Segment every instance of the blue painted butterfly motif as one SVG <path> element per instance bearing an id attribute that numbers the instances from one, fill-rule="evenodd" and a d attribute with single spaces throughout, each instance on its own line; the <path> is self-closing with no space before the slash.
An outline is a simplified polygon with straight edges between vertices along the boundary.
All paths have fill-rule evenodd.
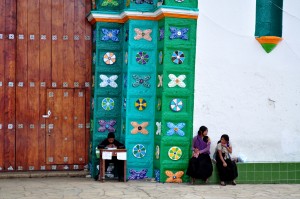
<path id="1" fill-rule="evenodd" d="M 129 170 L 130 175 L 128 179 L 131 180 L 135 180 L 144 179 L 148 177 L 146 175 L 148 170 L 146 169 L 142 169 L 141 171 L 137 171 L 132 169 Z"/>
<path id="2" fill-rule="evenodd" d="M 171 128 L 167 131 L 167 135 L 170 136 L 175 134 L 176 133 L 181 136 L 184 136 L 185 134 L 185 132 L 181 130 L 185 125 L 185 123 L 178 123 L 176 126 L 174 123 L 170 122 L 167 123 L 168 128 Z"/>
<path id="3" fill-rule="evenodd" d="M 174 27 L 170 27 L 170 30 L 171 34 L 169 38 L 172 40 L 173 39 L 177 39 L 188 40 L 188 36 L 187 33 L 189 29 L 187 28 L 183 28 L 179 29 L 178 27 L 178 29 Z"/>
<path id="4" fill-rule="evenodd" d="M 120 30 L 116 29 L 110 29 L 102 28 L 102 33 L 105 35 L 102 37 L 102 41 L 106 41 L 111 40 L 115 42 L 118 42 L 119 40 L 118 36 L 117 35 L 119 34 Z"/>
<path id="5" fill-rule="evenodd" d="M 98 132 L 106 132 L 104 131 L 108 130 L 108 132 L 115 132 L 115 130 L 114 125 L 116 124 L 116 120 L 111 120 L 107 121 L 103 120 L 99 120 L 98 122 L 100 126 L 98 129 Z"/>

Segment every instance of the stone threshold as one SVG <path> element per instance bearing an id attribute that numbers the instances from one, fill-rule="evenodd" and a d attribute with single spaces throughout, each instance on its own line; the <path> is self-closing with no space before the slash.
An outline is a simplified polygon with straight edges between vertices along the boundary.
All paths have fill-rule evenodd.
<path id="1" fill-rule="evenodd" d="M 87 177 L 85 176 L 89 175 L 89 171 L 85 170 L 81 170 L 83 171 L 36 171 L 18 172 L 1 172 L 0 175 L 0 179 L 21 178 L 37 178 L 56 177 Z"/>

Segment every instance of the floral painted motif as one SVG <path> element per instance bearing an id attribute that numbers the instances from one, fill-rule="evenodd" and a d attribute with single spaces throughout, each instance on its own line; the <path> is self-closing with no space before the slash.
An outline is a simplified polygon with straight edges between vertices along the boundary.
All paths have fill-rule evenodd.
<path id="1" fill-rule="evenodd" d="M 179 147 L 175 146 L 174 146 L 170 148 L 168 152 L 169 158 L 172 160 L 176 160 L 176 161 L 180 159 L 182 155 L 182 151 Z"/>
<path id="2" fill-rule="evenodd" d="M 143 158 L 146 154 L 146 150 L 145 146 L 141 144 L 138 144 L 134 146 L 132 151 L 133 155 L 137 158 Z"/>
<path id="3" fill-rule="evenodd" d="M 137 53 L 136 58 L 136 62 L 140 64 L 145 65 L 149 60 L 149 55 L 145 52 L 141 51 Z"/>
<path id="4" fill-rule="evenodd" d="M 127 178 L 130 180 L 135 180 L 144 179 L 148 177 L 146 175 L 148 170 L 146 169 L 142 169 L 141 171 L 137 171 L 132 169 L 129 170 L 130 176 Z"/>
<path id="5" fill-rule="evenodd" d="M 170 109 L 175 112 L 178 112 L 182 110 L 183 106 L 183 101 L 180 99 L 176 98 L 172 100 L 170 104 Z"/>
<path id="6" fill-rule="evenodd" d="M 117 6 L 120 4 L 115 0 L 104 0 L 101 5 L 102 6 L 104 7 L 109 6 Z"/>
<path id="7" fill-rule="evenodd" d="M 129 36 L 129 32 L 128 28 L 125 32 L 125 40 L 127 43 Z"/>
<path id="8" fill-rule="evenodd" d="M 124 98 L 123 103 L 123 108 L 126 112 L 126 102 L 127 104 L 126 98 Z"/>
<path id="9" fill-rule="evenodd" d="M 111 98 L 104 98 L 102 101 L 102 108 L 107 111 L 109 111 L 113 109 L 114 107 L 114 100 Z"/>
<path id="10" fill-rule="evenodd" d="M 154 171 L 155 175 L 155 180 L 156 182 L 160 182 L 160 170 L 159 169 L 155 169 Z"/>
<path id="11" fill-rule="evenodd" d="M 94 51 L 93 56 L 93 63 L 95 66 L 96 62 L 96 53 Z"/>
<path id="12" fill-rule="evenodd" d="M 157 110 L 160 111 L 161 111 L 161 107 L 162 103 L 161 98 L 157 98 Z"/>
<path id="13" fill-rule="evenodd" d="M 182 88 L 185 88 L 186 86 L 186 84 L 182 81 L 187 77 L 184 75 L 180 75 L 177 77 L 173 74 L 169 74 L 169 76 L 167 77 L 169 77 L 171 81 L 168 84 L 169 87 L 173 87 L 178 86 Z"/>
<path id="14" fill-rule="evenodd" d="M 142 111 L 146 109 L 147 105 L 147 103 L 145 99 L 141 98 L 137 100 L 136 99 L 135 106 L 139 111 Z"/>
<path id="15" fill-rule="evenodd" d="M 116 58 L 115 54 L 111 52 L 106 52 L 108 53 L 105 53 L 103 57 L 103 61 L 108 65 L 111 65 L 115 63 L 116 62 Z"/>
<path id="16" fill-rule="evenodd" d="M 185 134 L 185 132 L 181 130 L 185 125 L 185 123 L 179 123 L 176 125 L 173 123 L 172 122 L 168 122 L 167 125 L 169 129 L 167 132 L 167 135 L 170 136 L 175 134 L 176 133 L 181 136 L 184 136 Z"/>
<path id="17" fill-rule="evenodd" d="M 173 39 L 177 39 L 188 40 L 188 36 L 187 34 L 189 29 L 187 28 L 183 28 L 179 29 L 178 27 L 178 29 L 174 27 L 170 27 L 170 30 L 171 34 L 169 38 L 172 40 Z"/>
<path id="18" fill-rule="evenodd" d="M 182 51 L 176 50 L 178 51 L 174 51 L 172 55 L 172 58 L 171 58 L 173 62 L 173 63 L 178 64 L 182 64 L 184 62 L 185 58 L 184 53 Z"/>
<path id="19" fill-rule="evenodd" d="M 100 79 L 103 81 L 100 83 L 100 87 L 104 87 L 111 86 L 113 88 L 117 88 L 118 86 L 116 82 L 115 81 L 118 77 L 117 75 L 113 75 L 109 77 L 108 77 L 105 75 L 101 74 L 100 77 Z"/>
<path id="20" fill-rule="evenodd" d="M 159 53 L 159 64 L 162 64 L 163 62 L 163 52 L 161 50 Z"/>
<path id="21" fill-rule="evenodd" d="M 161 122 L 156 122 L 157 130 L 156 131 L 156 135 L 161 135 Z"/>
<path id="22" fill-rule="evenodd" d="M 163 40 L 164 38 L 164 28 L 160 28 L 162 29 L 159 29 L 159 40 Z"/>
<path id="23" fill-rule="evenodd" d="M 179 171 L 174 174 L 172 171 L 166 170 L 165 173 L 168 177 L 166 180 L 166 182 L 171 183 L 182 183 L 182 181 L 181 177 L 182 177 L 184 173 L 183 171 Z"/>
<path id="24" fill-rule="evenodd" d="M 132 134 L 136 134 L 140 132 L 141 133 L 145 135 L 148 134 L 148 130 L 145 128 L 147 127 L 149 123 L 148 122 L 144 122 L 141 124 L 136 123 L 138 122 L 131 122 L 131 125 L 134 127 L 131 131 Z"/>
<path id="25" fill-rule="evenodd" d="M 136 40 L 144 39 L 148 41 L 152 41 L 152 39 L 150 35 L 152 33 L 152 29 L 140 30 L 142 29 L 136 28 L 134 30 L 136 34 L 134 38 Z"/>
<path id="26" fill-rule="evenodd" d="M 141 77 L 138 75 L 132 75 L 132 77 L 136 80 L 132 85 L 133 87 L 137 87 L 141 85 L 142 85 L 147 88 L 150 88 L 150 83 L 149 85 L 148 80 L 152 77 L 149 75 L 147 75 L 143 77 Z"/>
<path id="27" fill-rule="evenodd" d="M 127 88 L 127 74 L 125 74 L 124 77 L 124 88 Z"/>
<path id="28" fill-rule="evenodd" d="M 116 120 L 111 120 L 107 121 L 103 120 L 99 120 L 98 123 L 101 126 L 98 128 L 98 132 L 106 132 L 104 131 L 108 130 L 108 132 L 115 132 L 115 128 L 114 127 L 116 123 Z"/>
<path id="29" fill-rule="evenodd" d="M 128 63 L 128 52 L 125 52 L 125 54 L 124 61 L 127 66 Z"/>
<path id="30" fill-rule="evenodd" d="M 155 155 L 156 159 L 159 159 L 160 152 L 160 148 L 159 145 L 156 145 L 156 150 Z"/>
<path id="31" fill-rule="evenodd" d="M 162 81 L 163 79 L 163 75 L 158 75 L 158 82 L 159 80 L 157 87 L 162 87 L 163 83 Z"/>
<path id="32" fill-rule="evenodd" d="M 118 35 L 120 31 L 121 30 L 115 29 L 110 29 L 102 28 L 102 33 L 105 35 L 103 35 L 101 40 L 104 41 L 113 40 L 111 41 L 118 42 L 119 40 Z"/>

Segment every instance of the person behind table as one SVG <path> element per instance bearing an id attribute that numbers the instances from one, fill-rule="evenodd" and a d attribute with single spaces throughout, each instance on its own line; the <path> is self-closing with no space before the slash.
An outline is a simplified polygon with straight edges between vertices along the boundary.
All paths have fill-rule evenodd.
<path id="1" fill-rule="evenodd" d="M 112 132 L 110 132 L 105 140 L 104 140 L 98 145 L 98 149 L 109 148 L 115 148 L 119 149 L 121 148 L 125 148 L 125 145 L 120 142 L 119 141 L 115 139 L 115 134 Z M 113 160 L 106 160 L 105 163 L 105 170 L 107 170 L 109 163 L 113 163 L 115 167 L 114 171 L 116 171 L 118 176 L 119 181 L 122 181 L 122 179 L 124 175 L 124 169 L 123 171 L 124 162 L 121 160 L 117 160 L 117 157 L 113 156 L 112 159 Z"/>
<path id="2" fill-rule="evenodd" d="M 221 137 L 220 141 L 218 142 L 217 146 L 216 163 L 222 187 L 226 185 L 225 181 L 230 181 L 232 185 L 236 185 L 236 184 L 235 180 L 238 175 L 237 167 L 235 163 L 231 158 L 230 155 L 232 152 L 232 147 L 230 143 L 229 142 L 229 137 L 227 134 L 223 134 Z"/>
<path id="3" fill-rule="evenodd" d="M 210 137 L 207 137 L 208 132 L 208 128 L 204 126 L 201 126 L 198 131 L 198 135 L 193 138 L 193 144 L 192 142 L 193 152 L 193 157 L 190 159 L 188 167 L 187 172 L 186 174 L 191 177 L 191 183 L 194 184 L 196 179 L 200 179 L 204 181 L 206 183 L 208 183 L 208 179 L 212 174 L 213 168 L 211 160 L 209 155 L 210 153 L 210 146 L 211 142 L 209 138 Z"/>

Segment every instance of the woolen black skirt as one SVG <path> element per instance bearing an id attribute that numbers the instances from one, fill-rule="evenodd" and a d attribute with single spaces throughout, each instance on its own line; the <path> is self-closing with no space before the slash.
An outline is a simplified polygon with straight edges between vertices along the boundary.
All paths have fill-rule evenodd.
<path id="1" fill-rule="evenodd" d="M 227 165 L 228 166 L 224 167 L 222 162 L 220 158 L 217 153 L 216 162 L 218 163 L 216 163 L 220 180 L 223 181 L 232 181 L 238 177 L 238 173 L 236 163 L 230 159 L 226 159 L 225 161 Z"/>
<path id="2" fill-rule="evenodd" d="M 207 180 L 212 174 L 213 168 L 211 160 L 209 154 L 200 154 L 198 157 L 198 158 L 193 157 L 190 159 L 188 168 L 186 174 L 191 177 L 194 178 L 198 179 Z"/>

